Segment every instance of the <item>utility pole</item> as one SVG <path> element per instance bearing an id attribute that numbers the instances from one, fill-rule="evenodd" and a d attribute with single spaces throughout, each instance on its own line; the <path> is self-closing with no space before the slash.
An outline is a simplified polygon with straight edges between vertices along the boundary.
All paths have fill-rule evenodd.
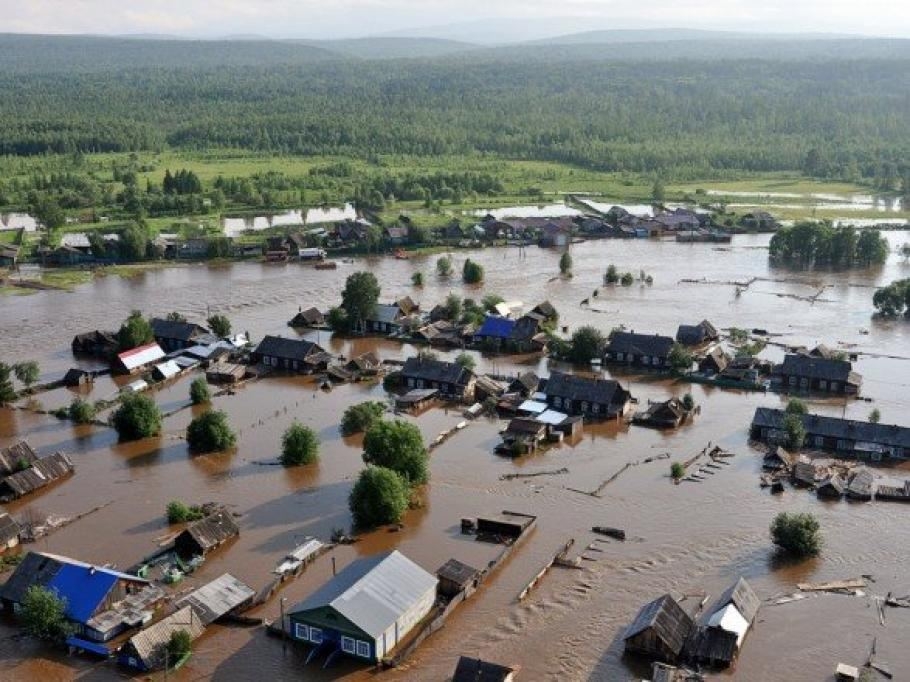
<path id="1" fill-rule="evenodd" d="M 287 599 L 286 597 L 282 597 L 280 600 L 281 633 L 282 639 L 282 650 L 284 655 L 286 653 L 287 645 L 287 633 L 285 627 L 285 619 L 284 606 Z"/>

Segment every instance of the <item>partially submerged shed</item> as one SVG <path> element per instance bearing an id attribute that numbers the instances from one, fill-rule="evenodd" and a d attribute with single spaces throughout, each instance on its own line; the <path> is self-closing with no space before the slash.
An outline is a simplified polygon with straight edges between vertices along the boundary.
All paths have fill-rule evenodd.
<path id="1" fill-rule="evenodd" d="M 9 501 L 26 495 L 44 487 L 74 472 L 74 465 L 66 454 L 59 452 L 34 461 L 30 466 L 11 475 L 0 481 L 0 501 Z"/>
<path id="2" fill-rule="evenodd" d="M 529 515 L 509 514 L 501 514 L 476 518 L 476 531 L 478 536 L 485 536 L 511 540 L 518 539 L 534 521 L 535 517 Z"/>
<path id="3" fill-rule="evenodd" d="M 195 556 L 205 555 L 239 534 L 239 529 L 234 520 L 227 511 L 222 509 L 200 520 L 193 522 L 182 532 L 178 535 L 174 542 L 175 551 L 182 557 L 191 558 Z"/>
<path id="4" fill-rule="evenodd" d="M 849 479 L 846 489 L 847 496 L 852 499 L 862 501 L 867 501 L 871 500 L 874 493 L 875 481 L 874 475 L 869 469 L 862 467 L 852 473 Z"/>
<path id="5" fill-rule="evenodd" d="M 28 467 L 38 459 L 38 456 L 34 449 L 25 441 L 21 441 L 11 446 L 4 448 L 0 448 L 0 477 L 11 475 Z"/>
<path id="6" fill-rule="evenodd" d="M 439 594 L 448 597 L 453 597 L 464 590 L 476 588 L 480 574 L 479 570 L 452 558 L 436 571 L 436 575 L 439 581 L 438 588 Z"/>
<path id="7" fill-rule="evenodd" d="M 514 680 L 517 668 L 464 656 L 460 656 L 451 682 L 510 682 Z"/>
<path id="8" fill-rule="evenodd" d="M 19 525 L 9 514 L 4 512 L 0 514 L 0 554 L 15 547 L 19 544 L 21 529 Z"/>
<path id="9" fill-rule="evenodd" d="M 166 661 L 166 650 L 173 634 L 180 631 L 188 632 L 191 640 L 197 639 L 204 631 L 204 625 L 192 607 L 188 605 L 144 629 L 129 639 L 118 654 L 118 662 L 129 667 L 146 672 L 165 666 Z M 174 663 L 167 660 L 168 664 Z"/>
<path id="10" fill-rule="evenodd" d="M 623 636 L 626 652 L 641 654 L 666 662 L 674 662 L 680 658 L 687 640 L 694 629 L 695 625 L 691 618 L 671 595 L 667 594 L 645 605 L 639 612 Z"/>
<path id="11" fill-rule="evenodd" d="M 819 485 L 816 492 L 819 497 L 834 499 L 839 499 L 843 496 L 845 489 L 845 483 L 838 473 L 834 473 L 822 482 Z"/>
<path id="12" fill-rule="evenodd" d="M 205 626 L 224 616 L 251 603 L 256 593 L 252 588 L 230 574 L 226 573 L 191 593 L 177 602 L 177 607 L 191 606 Z"/>

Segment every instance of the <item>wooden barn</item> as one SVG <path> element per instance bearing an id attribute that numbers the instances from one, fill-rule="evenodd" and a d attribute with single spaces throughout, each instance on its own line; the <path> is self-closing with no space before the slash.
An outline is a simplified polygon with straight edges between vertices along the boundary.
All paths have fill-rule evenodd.
<path id="1" fill-rule="evenodd" d="M 38 459 L 38 455 L 30 445 L 25 441 L 21 441 L 11 446 L 4 448 L 0 448 L 0 477 L 9 476 L 28 467 Z"/>
<path id="2" fill-rule="evenodd" d="M 220 510 L 203 519 L 193 522 L 182 532 L 178 535 L 174 542 L 174 548 L 178 555 L 187 559 L 197 556 L 203 556 L 217 548 L 232 538 L 238 536 L 240 531 L 230 513 L 225 510 Z"/>
<path id="3" fill-rule="evenodd" d="M 148 672 L 176 662 L 166 660 L 166 650 L 173 634 L 180 631 L 188 632 L 191 640 L 197 639 L 204 631 L 204 625 L 192 607 L 188 605 L 144 629 L 129 639 L 120 650 L 117 657 L 118 663 L 143 672 Z"/>
<path id="4" fill-rule="evenodd" d="M 665 662 L 674 663 L 680 658 L 687 640 L 695 627 L 694 622 L 671 595 L 667 594 L 644 606 L 638 614 L 623 636 L 626 652 L 640 654 Z"/>
<path id="5" fill-rule="evenodd" d="M 0 480 L 0 501 L 7 502 L 16 499 L 40 489 L 74 472 L 74 464 L 65 453 L 55 453 L 32 462 L 30 466 Z"/>
<path id="6" fill-rule="evenodd" d="M 480 575 L 480 571 L 453 558 L 449 560 L 436 571 L 436 576 L 439 581 L 438 588 L 438 594 L 447 597 L 452 597 L 465 590 L 472 591 L 477 586 Z"/>

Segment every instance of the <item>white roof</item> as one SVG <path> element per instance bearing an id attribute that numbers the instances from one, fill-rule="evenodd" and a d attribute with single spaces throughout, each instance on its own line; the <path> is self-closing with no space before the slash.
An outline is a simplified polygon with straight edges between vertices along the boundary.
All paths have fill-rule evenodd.
<path id="1" fill-rule="evenodd" d="M 181 371 L 181 367 L 175 361 L 171 360 L 155 366 L 155 370 L 162 375 L 166 380 L 178 375 Z"/>
<path id="2" fill-rule="evenodd" d="M 148 383 L 144 380 L 141 379 L 130 383 L 123 387 L 122 391 L 126 391 L 136 393 L 146 390 L 148 387 Z"/>
<path id="3" fill-rule="evenodd" d="M 740 646 L 745 635 L 749 627 L 749 624 L 736 607 L 732 603 L 728 605 L 716 612 L 708 619 L 708 627 L 718 627 L 723 630 L 737 635 L 737 646 Z"/>
<path id="4" fill-rule="evenodd" d="M 535 417 L 536 421 L 550 425 L 558 425 L 563 423 L 569 416 L 565 414 L 554 410 L 547 410 Z"/>
<path id="5" fill-rule="evenodd" d="M 147 365 L 162 359 L 165 357 L 165 353 L 156 342 L 121 353 L 117 356 L 126 369 L 130 371 Z"/>
<path id="6" fill-rule="evenodd" d="M 533 400 L 526 400 L 518 407 L 518 411 L 536 414 L 540 414 L 546 411 L 548 407 L 547 403 Z"/>
<path id="7" fill-rule="evenodd" d="M 530 395 L 531 399 L 535 401 L 546 402 L 547 398 L 546 393 L 542 392 L 535 392 Z"/>
<path id="8" fill-rule="evenodd" d="M 89 248 L 90 246 L 89 240 L 86 233 L 67 233 L 62 236 L 60 244 L 63 246 L 74 248 Z"/>
<path id="9" fill-rule="evenodd" d="M 292 611 L 297 614 L 307 611 L 328 606 L 372 637 L 379 637 L 403 615 L 430 592 L 436 590 L 437 578 L 397 551 L 364 558 L 351 564 Z"/>

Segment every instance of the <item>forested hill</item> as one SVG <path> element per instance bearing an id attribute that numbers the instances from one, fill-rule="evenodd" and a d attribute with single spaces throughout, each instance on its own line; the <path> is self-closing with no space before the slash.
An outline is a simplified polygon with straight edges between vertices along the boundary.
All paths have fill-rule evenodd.
<path id="1" fill-rule="evenodd" d="M 226 147 L 278 153 L 343 155 L 364 158 L 385 154 L 441 155 L 483 153 L 511 158 L 553 160 L 600 170 L 664 173 L 668 177 L 704 177 L 706 172 L 729 169 L 763 171 L 799 169 L 816 176 L 877 176 L 884 167 L 906 168 L 910 148 L 910 59 L 861 59 L 613 60 L 608 50 L 596 59 L 558 59 L 554 45 L 533 48 L 551 59 L 508 58 L 508 51 L 476 50 L 437 58 L 372 60 L 336 57 L 319 47 L 282 43 L 28 38 L 6 36 L 0 44 L 0 154 L 28 154 Z M 123 49 L 134 51 L 129 59 L 117 55 Z"/>

